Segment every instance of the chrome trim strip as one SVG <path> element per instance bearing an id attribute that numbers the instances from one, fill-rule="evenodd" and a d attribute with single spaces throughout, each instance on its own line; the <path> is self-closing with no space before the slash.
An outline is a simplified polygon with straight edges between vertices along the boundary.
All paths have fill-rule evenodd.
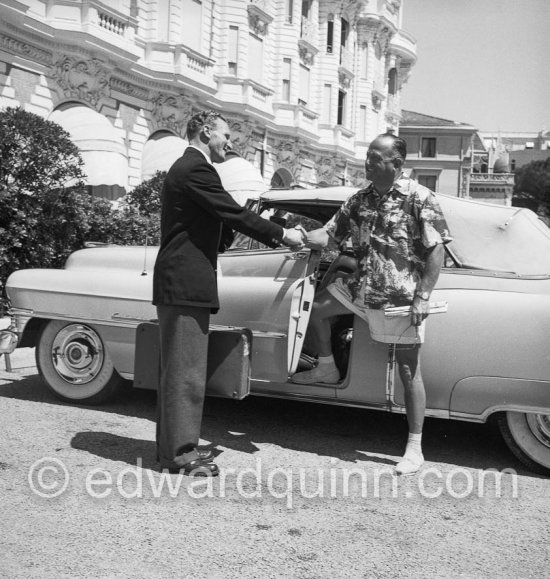
<path id="1" fill-rule="evenodd" d="M 499 405 L 497 406 L 492 406 L 488 408 L 481 414 L 476 414 L 452 411 L 450 413 L 450 418 L 455 418 L 457 419 L 475 422 L 486 422 L 490 415 L 499 412 L 507 411 L 538 414 L 550 414 L 550 408 L 545 408 L 528 406 L 506 405 Z"/>
<path id="2" fill-rule="evenodd" d="M 99 319 L 76 317 L 70 315 L 56 314 L 37 311 L 19 308 L 12 308 L 12 316 L 32 317 L 53 320 L 68 321 L 78 323 L 87 323 L 97 325 L 107 325 L 117 327 L 134 327 L 141 323 L 147 322 L 156 323 L 159 321 L 155 318 L 137 317 L 116 313 L 112 314 L 111 319 Z M 257 338 L 286 339 L 288 334 L 281 332 L 277 332 L 253 330 L 252 335 Z M 208 328 L 215 331 L 226 330 L 232 330 L 244 327 L 245 326 L 235 326 L 212 324 Z"/>

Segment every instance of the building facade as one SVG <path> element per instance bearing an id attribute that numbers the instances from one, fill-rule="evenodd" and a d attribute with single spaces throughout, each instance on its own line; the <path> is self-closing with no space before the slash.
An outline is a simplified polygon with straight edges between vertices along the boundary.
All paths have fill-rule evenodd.
<path id="1" fill-rule="evenodd" d="M 401 90 L 416 60 L 415 40 L 401 29 L 403 0 L 109 0 L 0 0 L 0 107 L 19 106 L 63 125 L 82 152 L 89 184 L 103 195 L 114 199 L 172 163 L 186 147 L 185 128 L 190 114 L 205 107 L 221 111 L 228 118 L 235 150 L 260 169 L 267 186 L 342 184 L 360 185 L 364 179 L 364 161 L 369 142 L 380 132 L 399 131 Z"/>
<path id="2" fill-rule="evenodd" d="M 412 177 L 435 192 L 511 206 L 514 182 L 514 177 L 501 155 L 491 153 L 474 126 L 446 119 L 404 110 L 402 116 L 400 127 L 400 135 L 407 143 L 408 153 L 405 168 Z"/>
<path id="3" fill-rule="evenodd" d="M 500 158 L 504 159 L 508 165 L 511 172 L 515 172 L 520 167 L 533 161 L 543 161 L 550 158 L 550 131 L 543 130 L 537 133 L 529 132 L 500 132 L 494 133 L 480 132 L 480 135 L 483 140 L 489 155 L 489 163 L 493 159 Z"/>

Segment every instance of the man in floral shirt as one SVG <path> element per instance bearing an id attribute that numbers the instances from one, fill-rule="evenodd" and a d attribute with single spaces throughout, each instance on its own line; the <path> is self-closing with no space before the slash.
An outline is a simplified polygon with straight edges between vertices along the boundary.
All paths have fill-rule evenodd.
<path id="1" fill-rule="evenodd" d="M 339 278 L 316 296 L 311 316 L 310 329 L 318 348 L 319 364 L 314 369 L 293 375 L 292 380 L 300 384 L 335 383 L 341 378 L 332 357 L 330 318 L 352 312 L 368 322 L 371 336 L 376 341 L 396 344 L 396 360 L 405 391 L 405 400 L 409 430 L 409 438 L 403 459 L 395 466 L 398 474 L 413 474 L 424 462 L 421 447 L 421 436 L 425 411 L 425 392 L 420 370 L 419 350 L 424 338 L 424 321 L 429 312 L 429 298 L 438 278 L 444 257 L 444 244 L 451 240 L 444 217 L 433 192 L 401 173 L 406 156 L 406 142 L 391 134 L 383 134 L 372 142 L 367 153 L 366 174 L 370 184 L 350 197 L 325 227 L 308 233 L 305 237 L 306 245 L 317 248 L 326 247 L 330 238 L 339 243 L 351 241 L 358 267 L 356 273 Z M 411 317 L 388 317 L 383 310 L 392 306 L 411 306 Z"/>

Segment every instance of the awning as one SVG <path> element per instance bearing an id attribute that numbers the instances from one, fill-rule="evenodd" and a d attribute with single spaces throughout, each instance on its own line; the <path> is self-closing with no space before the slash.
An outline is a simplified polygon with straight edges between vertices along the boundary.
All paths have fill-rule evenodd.
<path id="1" fill-rule="evenodd" d="M 255 167 L 250 162 L 239 156 L 231 156 L 222 163 L 215 163 L 214 166 L 217 170 L 224 187 L 240 205 L 244 205 L 248 199 L 257 199 L 259 195 L 270 188 L 266 185 L 259 170 Z"/>
<path id="2" fill-rule="evenodd" d="M 86 184 L 93 186 L 103 185 L 108 186 L 116 185 L 126 189 L 127 181 L 128 165 L 125 146 L 120 134 L 106 117 L 86 106 L 70 104 L 57 109 L 49 116 L 49 120 L 61 125 L 70 135 L 72 141 L 79 148 L 84 164 L 83 170 L 86 175 Z"/>

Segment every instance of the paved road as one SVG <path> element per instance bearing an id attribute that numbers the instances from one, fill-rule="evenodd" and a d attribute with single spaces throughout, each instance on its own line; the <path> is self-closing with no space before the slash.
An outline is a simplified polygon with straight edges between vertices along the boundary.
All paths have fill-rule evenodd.
<path id="1" fill-rule="evenodd" d="M 203 428 L 204 444 L 215 444 L 223 477 L 193 481 L 185 477 L 163 476 L 154 470 L 155 393 L 131 390 L 120 400 L 107 406 L 91 408 L 59 403 L 45 388 L 34 367 L 33 350 L 18 350 L 12 357 L 13 373 L 6 373 L 0 357 L 0 411 L 2 418 L 0 478 L 0 576 L 8 578 L 113 577 L 328 577 L 541 577 L 550 574 L 549 479 L 532 475 L 520 466 L 492 426 L 427 419 L 425 430 L 426 467 L 422 476 L 395 478 L 391 469 L 403 449 L 407 429 L 404 417 L 369 411 L 251 397 L 241 402 L 208 399 Z M 515 469 L 498 479 L 486 469 Z"/>

